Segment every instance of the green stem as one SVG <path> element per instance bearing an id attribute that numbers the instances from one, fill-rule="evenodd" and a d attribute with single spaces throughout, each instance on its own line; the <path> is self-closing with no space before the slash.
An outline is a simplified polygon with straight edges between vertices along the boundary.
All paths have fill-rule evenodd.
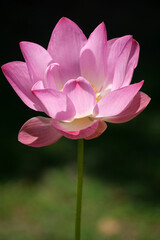
<path id="1" fill-rule="evenodd" d="M 84 141 L 83 139 L 79 139 L 78 142 L 78 158 L 77 177 L 77 194 L 76 211 L 75 228 L 75 240 L 80 240 L 81 226 L 81 215 L 82 201 L 82 197 L 83 179 L 83 159 L 84 145 Z"/>

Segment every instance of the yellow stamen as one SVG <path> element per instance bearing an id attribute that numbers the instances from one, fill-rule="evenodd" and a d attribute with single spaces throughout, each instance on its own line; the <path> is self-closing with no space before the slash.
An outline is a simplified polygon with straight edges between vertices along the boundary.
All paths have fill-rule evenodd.
<path id="1" fill-rule="evenodd" d="M 101 94 L 96 90 L 93 84 L 91 85 L 95 93 L 96 97 L 96 101 L 99 102 L 102 98 Z"/>

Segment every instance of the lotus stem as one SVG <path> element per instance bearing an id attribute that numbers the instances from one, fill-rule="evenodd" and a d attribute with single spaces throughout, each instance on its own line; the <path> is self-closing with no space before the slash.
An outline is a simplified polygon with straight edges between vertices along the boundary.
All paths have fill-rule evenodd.
<path id="1" fill-rule="evenodd" d="M 78 150 L 77 157 L 78 155 L 77 161 L 78 159 L 77 174 L 77 194 L 76 207 L 76 211 L 75 228 L 75 240 L 80 240 L 81 236 L 81 218 L 82 202 L 82 198 L 83 180 L 83 165 L 84 147 L 84 141 L 83 139 L 79 139 L 78 142 Z"/>

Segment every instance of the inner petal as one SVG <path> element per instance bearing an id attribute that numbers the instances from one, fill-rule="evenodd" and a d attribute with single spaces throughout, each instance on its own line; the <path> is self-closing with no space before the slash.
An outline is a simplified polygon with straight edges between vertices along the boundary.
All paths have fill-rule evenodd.
<path id="1" fill-rule="evenodd" d="M 107 86 L 103 88 L 99 94 L 100 94 L 101 98 L 99 100 L 103 97 L 110 92 L 111 92 L 112 88 L 112 84 L 108 84 Z"/>
<path id="2" fill-rule="evenodd" d="M 62 87 L 63 86 L 61 80 L 61 68 L 59 64 L 57 63 L 50 62 L 50 63 L 46 69 L 45 74 L 44 84 L 45 88 L 55 89 L 56 90 L 60 90 Z"/>
<path id="3" fill-rule="evenodd" d="M 55 128 L 63 131 L 79 131 L 86 128 L 90 127 L 94 122 L 94 120 L 92 120 L 92 119 L 88 117 L 83 117 L 85 118 L 74 119 L 74 120 L 70 122 L 64 121 L 60 121 L 52 120 L 51 123 Z"/>
<path id="4" fill-rule="evenodd" d="M 96 96 L 96 99 L 97 103 L 107 94 L 111 91 L 112 87 L 112 84 L 109 84 L 109 85 L 104 88 L 103 88 L 99 91 L 96 89 L 94 85 L 92 85 L 94 91 Z"/>
<path id="5" fill-rule="evenodd" d="M 76 116 L 73 118 L 83 118 L 87 116 L 90 116 L 93 112 L 93 110 L 97 102 L 96 99 L 95 91 L 94 90 L 90 83 L 85 79 L 82 77 L 78 77 L 80 78 L 69 80 L 64 86 L 63 91 L 71 100 L 76 110 Z"/>

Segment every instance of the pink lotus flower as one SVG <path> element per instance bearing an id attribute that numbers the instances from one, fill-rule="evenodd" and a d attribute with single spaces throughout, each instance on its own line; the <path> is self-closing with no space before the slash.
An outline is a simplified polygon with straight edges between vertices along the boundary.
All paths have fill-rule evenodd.
<path id="1" fill-rule="evenodd" d="M 47 50 L 37 44 L 29 42 L 21 42 L 20 46 L 25 62 L 16 61 L 8 63 L 2 66 L 3 73 L 13 88 L 25 104 L 34 110 L 43 112 L 47 114 L 50 118 L 40 117 L 35 117 L 27 121 L 20 130 L 18 138 L 20 142 L 29 146 L 38 147 L 44 146 L 52 144 L 58 140 L 63 136 L 73 139 L 83 138 L 88 140 L 99 136 L 106 130 L 107 126 L 105 122 L 120 123 L 129 121 L 138 115 L 148 105 L 150 98 L 144 93 L 139 91 L 143 84 L 143 81 L 130 85 L 134 69 L 137 65 L 139 54 L 139 44 L 129 35 L 107 41 L 106 30 L 103 22 L 93 31 L 88 40 L 83 33 L 75 23 L 68 19 L 63 17 L 57 24 L 52 34 Z"/>

